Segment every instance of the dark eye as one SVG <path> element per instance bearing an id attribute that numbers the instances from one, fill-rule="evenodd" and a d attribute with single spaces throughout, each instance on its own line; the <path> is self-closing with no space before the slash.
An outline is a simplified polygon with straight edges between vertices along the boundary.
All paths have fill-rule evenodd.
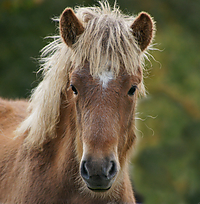
<path id="1" fill-rule="evenodd" d="M 78 93 L 77 89 L 72 85 L 71 84 L 71 88 L 74 94 L 77 95 Z"/>
<path id="2" fill-rule="evenodd" d="M 128 92 L 129 97 L 130 96 L 133 96 L 137 88 L 137 86 L 133 85 Z"/>

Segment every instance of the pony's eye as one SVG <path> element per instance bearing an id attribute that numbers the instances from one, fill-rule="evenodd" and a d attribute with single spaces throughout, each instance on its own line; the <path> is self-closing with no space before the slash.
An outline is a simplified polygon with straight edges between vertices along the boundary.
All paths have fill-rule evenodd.
<path id="1" fill-rule="evenodd" d="M 128 93 L 129 96 L 133 96 L 137 88 L 137 86 L 135 85 L 133 85 L 128 92 Z"/>
<path id="2" fill-rule="evenodd" d="M 71 88 L 74 94 L 77 95 L 78 93 L 77 89 L 72 85 L 71 84 Z"/>

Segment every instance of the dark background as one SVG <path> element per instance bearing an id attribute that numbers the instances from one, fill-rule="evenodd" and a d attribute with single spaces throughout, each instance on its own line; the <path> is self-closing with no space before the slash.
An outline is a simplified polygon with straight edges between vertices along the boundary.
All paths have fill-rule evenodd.
<path id="1" fill-rule="evenodd" d="M 131 173 L 134 186 L 143 198 L 143 203 L 148 204 L 198 204 L 200 201 L 200 1 L 196 0 L 119 0 L 118 3 L 123 13 L 130 14 L 136 14 L 141 11 L 145 11 L 151 14 L 157 23 L 156 46 L 160 51 L 155 51 L 151 52 L 155 59 L 150 57 L 151 63 L 147 62 L 147 70 L 145 73 L 145 84 L 149 93 L 147 97 L 139 99 L 139 105 L 137 111 L 137 126 L 138 144 L 135 149 L 135 153 L 131 165 Z M 73 7 L 79 5 L 83 5 L 88 6 L 97 5 L 97 1 L 87 0 L 83 1 L 79 0 L 74 1 L 70 0 L 0 0 L 0 96 L 7 98 L 29 98 L 32 89 L 37 85 L 39 80 L 35 73 L 38 68 L 37 58 L 39 58 L 39 51 L 50 41 L 43 38 L 48 35 L 53 35 L 58 32 L 57 25 L 50 19 L 56 16 L 59 16 L 65 7 Z M 109 1 L 112 5 L 114 1 Z"/>

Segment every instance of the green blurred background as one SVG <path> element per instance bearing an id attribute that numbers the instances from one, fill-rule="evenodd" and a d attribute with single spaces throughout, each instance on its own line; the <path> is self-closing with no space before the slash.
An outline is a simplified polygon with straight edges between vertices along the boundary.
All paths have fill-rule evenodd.
<path id="1" fill-rule="evenodd" d="M 152 15 L 157 23 L 156 46 L 160 51 L 155 51 L 151 52 L 155 59 L 154 61 L 151 57 L 151 63 L 147 62 L 147 71 L 145 74 L 145 84 L 149 93 L 147 97 L 139 99 L 139 105 L 137 111 L 137 126 L 138 144 L 135 149 L 135 154 L 132 161 L 131 173 L 134 186 L 137 191 L 142 197 L 141 201 L 145 204 L 200 204 L 200 0 L 118 0 L 121 10 L 127 14 L 136 14 L 142 11 L 146 11 Z M 51 18 L 59 15 L 65 7 L 73 7 L 79 5 L 97 5 L 97 1 L 87 0 L 9 0 L 0 0 L 0 96 L 7 98 L 29 98 L 32 89 L 36 86 L 39 80 L 35 73 L 38 68 L 37 58 L 39 57 L 39 51 L 50 41 L 43 38 L 48 35 L 52 35 L 59 32 Z M 112 5 L 114 1 L 110 1 Z"/>

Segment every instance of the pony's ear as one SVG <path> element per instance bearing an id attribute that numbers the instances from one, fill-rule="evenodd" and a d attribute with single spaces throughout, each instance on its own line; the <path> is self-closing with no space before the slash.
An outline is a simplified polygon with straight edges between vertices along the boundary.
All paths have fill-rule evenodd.
<path id="1" fill-rule="evenodd" d="M 153 20 L 150 15 L 144 12 L 141 12 L 135 20 L 131 26 L 132 30 L 133 30 L 133 34 L 142 52 L 143 51 L 148 47 L 148 46 L 151 42 L 153 38 L 155 27 L 154 29 L 154 24 Z"/>
<path id="2" fill-rule="evenodd" d="M 60 33 L 63 39 L 67 45 L 71 47 L 76 41 L 78 35 L 82 34 L 84 32 L 84 28 L 82 24 L 76 16 L 74 12 L 71 8 L 66 8 L 61 15 L 60 20 Z"/>

